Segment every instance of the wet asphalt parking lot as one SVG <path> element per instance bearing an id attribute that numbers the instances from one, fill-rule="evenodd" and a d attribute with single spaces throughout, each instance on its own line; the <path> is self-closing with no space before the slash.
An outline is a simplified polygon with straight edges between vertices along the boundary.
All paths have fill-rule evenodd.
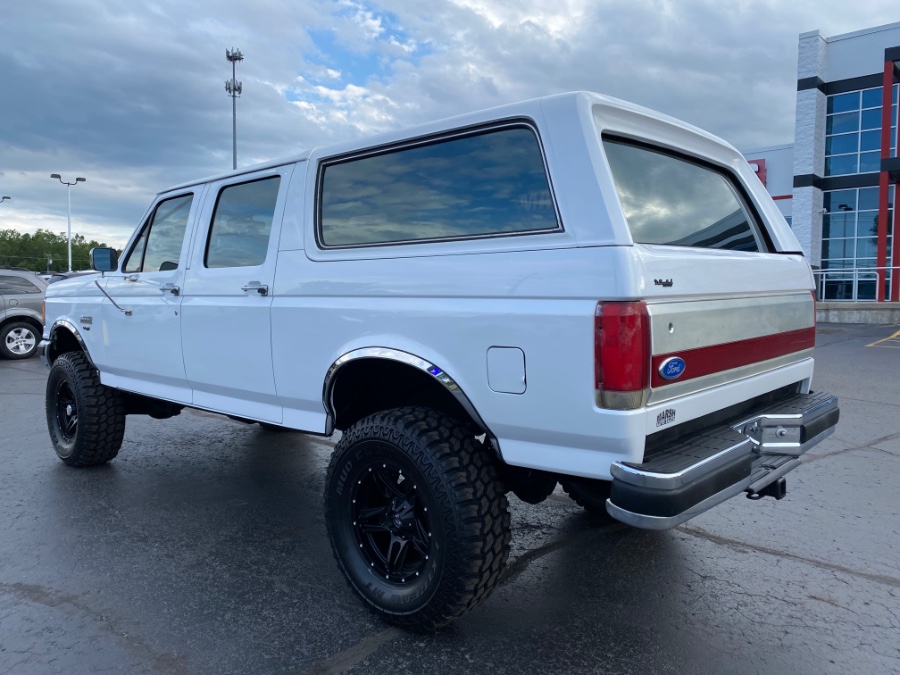
<path id="1" fill-rule="evenodd" d="M 892 338 L 900 326 L 819 325 L 815 387 L 841 396 L 842 420 L 835 434 L 806 455 L 802 466 L 789 475 L 786 499 L 754 502 L 738 497 L 670 532 L 637 531 L 609 520 L 592 520 L 561 493 L 534 507 L 512 498 L 513 551 L 503 583 L 484 605 L 435 635 L 410 634 L 380 622 L 350 593 L 330 554 L 321 507 L 324 474 L 333 441 L 294 433 L 279 434 L 193 410 L 165 422 L 130 416 L 121 455 L 107 466 L 85 470 L 68 469 L 53 455 L 44 420 L 45 370 L 38 359 L 0 364 L 0 673 L 266 673 L 315 674 L 490 673 L 699 673 L 882 674 L 900 672 L 900 337 Z"/>

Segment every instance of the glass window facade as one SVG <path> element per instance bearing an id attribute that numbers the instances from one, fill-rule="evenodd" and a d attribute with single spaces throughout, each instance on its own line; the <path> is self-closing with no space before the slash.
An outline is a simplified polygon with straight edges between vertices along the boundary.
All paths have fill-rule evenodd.
<path id="1" fill-rule="evenodd" d="M 822 238 L 822 277 L 819 290 L 819 297 L 824 300 L 876 300 L 876 267 L 878 220 L 878 187 L 828 191 L 824 192 L 824 209 Z M 891 256 L 893 237 L 892 227 L 894 189 L 889 190 L 888 235 L 888 260 Z"/>
<path id="2" fill-rule="evenodd" d="M 827 103 L 825 176 L 834 176 L 878 172 L 880 168 L 882 97 L 882 88 L 878 87 L 828 96 Z M 899 87 L 895 84 L 893 88 L 891 140 L 892 149 L 897 147 L 897 108 Z"/>

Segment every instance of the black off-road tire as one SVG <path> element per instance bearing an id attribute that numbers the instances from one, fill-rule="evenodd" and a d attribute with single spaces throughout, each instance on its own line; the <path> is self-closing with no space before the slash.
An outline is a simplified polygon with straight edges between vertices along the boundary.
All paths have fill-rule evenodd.
<path id="1" fill-rule="evenodd" d="M 97 372 L 82 352 L 68 352 L 57 358 L 52 367 L 47 384 L 45 406 L 49 433 L 57 455 L 65 464 L 75 467 L 85 467 L 103 464 L 116 457 L 121 446 L 124 435 L 126 416 L 122 398 L 119 392 L 101 384 Z"/>
<path id="2" fill-rule="evenodd" d="M 8 359 L 17 360 L 30 358 L 37 354 L 38 346 L 41 336 L 41 331 L 26 321 L 13 321 L 0 328 L 0 356 Z M 12 351 L 6 341 L 11 340 L 14 348 L 22 348 L 28 343 L 17 340 L 21 336 L 31 344 L 30 348 L 23 352 Z"/>
<path id="3" fill-rule="evenodd" d="M 561 487 L 575 502 L 593 516 L 607 516 L 606 502 L 610 495 L 612 483 L 607 481 L 573 478 L 568 478 L 560 481 Z"/>
<path id="4" fill-rule="evenodd" d="M 509 554 L 511 536 L 508 503 L 492 457 L 472 435 L 471 429 L 444 414 L 425 408 L 405 407 L 371 415 L 346 430 L 335 449 L 327 473 L 325 489 L 325 516 L 334 555 L 350 586 L 371 610 L 391 623 L 417 630 L 432 630 L 450 622 L 482 603 L 498 584 Z M 415 525 L 428 532 L 416 563 L 401 572 L 410 578 L 400 579 L 401 573 L 373 553 L 373 536 L 362 531 L 363 512 L 371 512 L 371 495 L 378 497 L 381 489 L 389 500 L 392 491 L 406 490 L 407 512 L 414 511 Z M 390 477 L 394 487 L 385 487 L 375 478 L 380 470 Z M 415 543 L 410 543 L 404 562 L 417 555 Z M 400 522 L 397 515 L 384 517 L 381 525 Z M 390 549 L 394 548 L 395 534 L 390 533 Z M 395 578 L 385 578 L 383 565 Z"/>

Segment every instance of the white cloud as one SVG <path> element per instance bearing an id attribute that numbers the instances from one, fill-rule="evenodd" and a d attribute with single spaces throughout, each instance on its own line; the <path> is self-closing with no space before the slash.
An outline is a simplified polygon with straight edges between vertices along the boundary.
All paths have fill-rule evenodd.
<path id="1" fill-rule="evenodd" d="M 119 0 L 87 0 L 76 5 L 59 0 L 17 4 L 0 25 L 0 72 L 4 72 L 4 102 L 0 112 L 0 192 L 14 198 L 0 208 L 0 227 L 33 228 L 65 222 L 65 197 L 48 173 L 74 171 L 89 178 L 73 192 L 73 222 L 86 237 L 91 231 L 118 243 L 128 236 L 157 189 L 231 168 L 231 104 L 223 88 L 231 73 L 223 51 L 238 46 L 246 57 L 236 70 L 245 90 L 238 102 L 239 163 L 246 164 L 357 136 L 532 97 L 578 89 L 598 91 L 647 105 L 717 133 L 742 148 L 792 141 L 798 33 L 819 28 L 829 36 L 895 20 L 896 9 L 890 2 L 849 4 L 835 0 L 743 0 L 739 2 L 651 0 L 436 0 L 426 5 L 408 0 L 258 0 L 251 4 L 228 0 L 156 0 L 151 4 Z"/>

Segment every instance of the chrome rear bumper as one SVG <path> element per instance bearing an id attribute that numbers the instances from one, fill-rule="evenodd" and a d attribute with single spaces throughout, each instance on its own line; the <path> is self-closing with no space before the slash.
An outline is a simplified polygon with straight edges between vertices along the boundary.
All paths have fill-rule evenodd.
<path id="1" fill-rule="evenodd" d="M 658 530 L 670 529 L 742 492 L 754 498 L 770 493 L 780 499 L 785 491 L 784 475 L 800 465 L 799 456 L 831 434 L 839 419 L 838 399 L 830 393 L 795 395 L 744 414 L 728 423 L 699 433 L 649 456 L 640 464 L 616 462 L 610 467 L 613 480 L 607 511 L 612 517 L 635 527 Z"/>

